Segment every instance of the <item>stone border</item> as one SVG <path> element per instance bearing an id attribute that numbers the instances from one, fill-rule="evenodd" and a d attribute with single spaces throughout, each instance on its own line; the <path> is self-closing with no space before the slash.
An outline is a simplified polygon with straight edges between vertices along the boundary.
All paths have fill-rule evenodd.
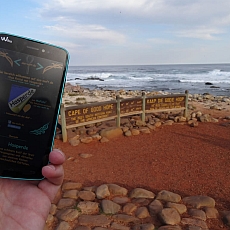
<path id="1" fill-rule="evenodd" d="M 50 213 L 47 219 L 45 230 L 106 230 L 152 230 L 156 229 L 161 230 L 193 230 L 214 229 L 213 222 L 209 220 L 215 220 L 221 223 L 223 228 L 230 225 L 230 211 L 220 212 L 215 208 L 216 203 L 214 199 L 208 196 L 190 196 L 182 198 L 180 195 L 169 191 L 163 190 L 155 194 L 151 191 L 141 188 L 136 188 L 130 191 L 125 188 L 115 184 L 103 184 L 97 187 L 83 187 L 82 183 L 69 182 L 65 182 L 54 200 L 50 210 Z"/>

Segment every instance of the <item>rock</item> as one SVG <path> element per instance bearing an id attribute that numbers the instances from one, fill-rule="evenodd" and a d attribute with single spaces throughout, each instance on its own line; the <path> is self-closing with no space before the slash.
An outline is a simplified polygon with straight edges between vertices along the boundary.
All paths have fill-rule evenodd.
<path id="1" fill-rule="evenodd" d="M 140 131 L 137 129 L 131 129 L 131 133 L 134 137 L 135 136 L 140 134 Z"/>
<path id="2" fill-rule="evenodd" d="M 224 215 L 223 220 L 224 223 L 228 226 L 230 226 L 230 211 L 228 214 Z"/>
<path id="3" fill-rule="evenodd" d="M 182 218 L 181 223 L 184 225 L 191 225 L 199 227 L 203 229 L 208 229 L 208 227 L 205 221 L 200 220 L 198 219 L 186 218 Z"/>
<path id="4" fill-rule="evenodd" d="M 95 192 L 97 187 L 95 186 L 91 186 L 87 187 L 82 188 L 84 189 L 82 190 L 87 191 Z"/>
<path id="5" fill-rule="evenodd" d="M 206 221 L 206 215 L 204 211 L 197 209 L 190 209 L 188 212 L 189 215 L 193 218 L 199 219 L 205 221 Z"/>
<path id="6" fill-rule="evenodd" d="M 132 116 L 132 119 L 136 121 L 141 121 L 141 117 L 138 115 L 134 116 Z"/>
<path id="7" fill-rule="evenodd" d="M 187 230 L 203 230 L 201 227 L 195 226 L 188 226 Z M 208 230 L 208 229 L 207 228 L 207 230 Z"/>
<path id="8" fill-rule="evenodd" d="M 154 200 L 149 206 L 150 214 L 154 216 L 155 215 L 159 213 L 163 210 L 163 206 L 161 202 L 158 200 Z"/>
<path id="9" fill-rule="evenodd" d="M 57 206 L 55 204 L 51 204 L 51 205 L 50 209 L 49 214 L 54 215 L 56 214 L 57 210 Z"/>
<path id="10" fill-rule="evenodd" d="M 96 227 L 92 230 L 110 230 L 108 228 L 98 227 Z M 76 230 L 77 230 L 77 229 L 76 228 Z M 90 229 L 89 228 L 89 230 L 90 230 Z"/>
<path id="11" fill-rule="evenodd" d="M 138 223 L 141 221 L 137 218 L 129 215 L 123 214 L 115 214 L 117 215 L 113 215 L 112 218 L 115 222 L 116 221 L 121 222 L 127 224 L 134 223 Z"/>
<path id="12" fill-rule="evenodd" d="M 198 122 L 197 121 L 193 121 L 189 123 L 190 127 L 198 127 Z"/>
<path id="13" fill-rule="evenodd" d="M 84 137 L 80 138 L 81 143 L 87 144 L 92 142 L 93 140 L 93 138 L 91 137 Z"/>
<path id="14" fill-rule="evenodd" d="M 134 226 L 132 230 L 154 230 L 155 228 L 155 226 L 154 225 L 150 223 L 145 223 L 147 224 L 141 224 Z"/>
<path id="15" fill-rule="evenodd" d="M 149 134 L 150 132 L 149 128 L 147 127 L 142 127 L 138 130 L 142 133 Z"/>
<path id="16" fill-rule="evenodd" d="M 160 230 L 181 230 L 181 227 L 179 226 L 172 226 L 166 225 L 168 226 L 162 226 L 159 228 L 157 229 Z"/>
<path id="17" fill-rule="evenodd" d="M 211 117 L 211 122 L 215 122 L 215 123 L 219 122 L 219 120 L 215 118 Z"/>
<path id="18" fill-rule="evenodd" d="M 87 134 L 90 136 L 94 135 L 98 132 L 94 129 L 89 129 L 88 131 L 87 129 Z"/>
<path id="19" fill-rule="evenodd" d="M 62 223 L 61 221 L 56 229 L 57 230 L 71 230 L 71 226 L 69 225 L 70 224 L 64 221 L 62 221 Z"/>
<path id="20" fill-rule="evenodd" d="M 146 123 L 140 120 L 136 120 L 136 126 L 142 127 L 140 126 L 146 126 Z"/>
<path id="21" fill-rule="evenodd" d="M 94 155 L 92 154 L 79 154 L 80 157 L 85 159 L 88 158 L 92 157 Z"/>
<path id="22" fill-rule="evenodd" d="M 151 130 L 155 130 L 157 128 L 155 126 L 151 124 L 147 124 L 147 127 Z"/>
<path id="23" fill-rule="evenodd" d="M 121 210 L 121 206 L 117 204 L 112 201 L 108 200 L 102 200 L 101 206 L 104 213 L 109 214 L 113 214 L 117 213 Z"/>
<path id="24" fill-rule="evenodd" d="M 67 182 L 63 184 L 62 189 L 63 191 L 70 190 L 76 190 L 74 189 L 78 190 L 81 190 L 82 186 L 82 184 L 80 183 L 71 182 Z"/>
<path id="25" fill-rule="evenodd" d="M 69 142 L 71 146 L 76 146 L 80 144 L 79 135 L 76 135 L 76 136 L 69 139 Z"/>
<path id="26" fill-rule="evenodd" d="M 111 127 L 103 129 L 100 133 L 100 135 L 102 138 L 105 137 L 108 139 L 116 138 L 122 136 L 123 134 L 123 132 L 121 128 L 114 127 Z"/>
<path id="27" fill-rule="evenodd" d="M 166 125 L 171 125 L 175 122 L 172 120 L 167 120 L 163 123 L 164 127 Z"/>
<path id="28" fill-rule="evenodd" d="M 95 193 L 94 193 L 90 191 L 80 191 L 78 194 L 79 198 L 86 201 L 94 201 L 95 199 Z"/>
<path id="29" fill-rule="evenodd" d="M 100 141 L 101 143 L 105 143 L 109 141 L 106 137 L 102 137 Z"/>
<path id="30" fill-rule="evenodd" d="M 110 192 L 110 195 L 115 196 L 126 196 L 128 192 L 128 190 L 122 187 L 115 184 L 108 184 L 108 188 Z"/>
<path id="31" fill-rule="evenodd" d="M 171 202 L 167 202 L 166 207 L 168 208 L 172 208 L 176 209 L 179 213 L 180 214 L 182 214 L 186 212 L 187 211 L 187 207 L 183 204 L 179 204 Z"/>
<path id="32" fill-rule="evenodd" d="M 173 208 L 164 208 L 159 214 L 160 219 L 161 219 L 164 224 L 173 225 L 179 224 L 181 220 L 181 218 L 178 212 Z"/>
<path id="33" fill-rule="evenodd" d="M 102 140 L 101 139 L 102 137 L 98 134 L 94 134 L 93 136 L 92 134 L 92 139 L 96 141 Z"/>
<path id="34" fill-rule="evenodd" d="M 85 226 L 105 226 L 109 225 L 111 221 L 105 216 L 103 215 L 80 215 L 78 219 L 79 224 Z"/>
<path id="35" fill-rule="evenodd" d="M 124 204 L 129 202 L 129 198 L 127 197 L 115 197 L 111 200 L 114 202 L 118 204 Z"/>
<path id="36" fill-rule="evenodd" d="M 86 226 L 78 226 L 78 227 L 73 230 L 90 230 L 92 229 Z"/>
<path id="37" fill-rule="evenodd" d="M 76 159 L 72 156 L 71 156 L 67 158 L 67 161 L 74 161 Z"/>
<path id="38" fill-rule="evenodd" d="M 186 122 L 187 118 L 183 116 L 176 116 L 174 119 L 175 122 Z"/>
<path id="39" fill-rule="evenodd" d="M 57 208 L 60 209 L 74 207 L 76 203 L 76 200 L 68 198 L 63 198 L 62 200 L 61 198 L 57 205 Z"/>
<path id="40" fill-rule="evenodd" d="M 137 205 L 140 206 L 148 206 L 150 204 L 151 200 L 144 198 L 135 198 L 137 199 L 132 199 L 132 203 Z"/>
<path id="41" fill-rule="evenodd" d="M 177 203 L 181 201 L 181 196 L 175 193 L 169 191 L 163 190 L 161 191 L 157 194 L 157 195 L 156 199 L 168 202 L 172 202 Z"/>
<path id="42" fill-rule="evenodd" d="M 78 190 L 67 190 L 65 193 L 64 191 L 63 198 L 67 198 L 78 199 Z"/>
<path id="43" fill-rule="evenodd" d="M 198 118 L 203 115 L 201 111 L 197 111 L 196 116 Z"/>
<path id="44" fill-rule="evenodd" d="M 202 122 L 211 122 L 211 116 L 208 114 L 203 114 L 205 115 L 201 115 L 199 118 L 199 121 Z"/>
<path id="45" fill-rule="evenodd" d="M 218 210 L 215 208 L 205 207 L 204 210 L 206 214 L 206 216 L 208 219 L 211 218 L 218 218 L 219 216 Z"/>
<path id="46" fill-rule="evenodd" d="M 187 197 L 183 198 L 183 202 L 188 205 L 192 205 L 191 206 L 198 209 L 202 207 L 211 207 L 211 208 L 215 207 L 215 200 L 213 198 L 206 196 L 189 196 L 191 197 Z"/>
<path id="47" fill-rule="evenodd" d="M 100 186 L 96 189 L 96 195 L 98 199 L 103 199 L 109 196 L 110 196 L 110 192 L 108 186 L 105 184 L 104 184 Z"/>
<path id="48" fill-rule="evenodd" d="M 99 211 L 99 203 L 95 202 L 87 201 L 82 201 L 78 203 L 77 207 L 81 212 L 83 214 L 97 214 Z"/>
<path id="49" fill-rule="evenodd" d="M 162 125 L 161 121 L 156 121 L 158 122 L 155 122 L 154 126 L 156 127 L 160 127 Z"/>
<path id="50" fill-rule="evenodd" d="M 130 230 L 130 227 L 125 226 L 115 222 L 114 221 L 111 225 L 111 228 L 114 230 Z"/>
<path id="51" fill-rule="evenodd" d="M 136 210 L 135 214 L 137 218 L 142 219 L 149 217 L 150 215 L 147 208 L 145 207 L 140 207 Z"/>
<path id="52" fill-rule="evenodd" d="M 46 220 L 46 225 L 48 228 L 48 229 L 54 225 L 57 221 L 57 217 L 56 219 L 53 215 L 49 214 Z"/>
<path id="53" fill-rule="evenodd" d="M 69 221 L 71 222 L 77 219 L 79 215 L 79 214 L 78 210 L 74 209 L 69 209 L 65 210 L 61 212 L 57 215 L 58 218 L 64 221 L 69 222 Z"/>
<path id="54" fill-rule="evenodd" d="M 128 137 L 131 136 L 132 136 L 132 134 L 130 130 L 127 131 L 123 134 Z"/>
<path id="55" fill-rule="evenodd" d="M 126 214 L 131 215 L 136 211 L 137 207 L 135 204 L 131 203 L 127 203 L 123 208 L 123 212 Z"/>
<path id="56" fill-rule="evenodd" d="M 79 139 L 79 135 L 75 133 L 75 130 L 67 129 L 67 136 L 70 141 L 72 138 L 76 140 L 77 140 Z"/>
<path id="57" fill-rule="evenodd" d="M 221 110 L 219 109 L 221 108 L 216 105 L 212 105 L 211 104 L 210 109 L 217 110 Z"/>
<path id="58" fill-rule="evenodd" d="M 140 188 L 137 188 L 133 189 L 130 195 L 130 198 L 145 198 L 152 199 L 156 196 L 155 195 L 153 192 Z"/>

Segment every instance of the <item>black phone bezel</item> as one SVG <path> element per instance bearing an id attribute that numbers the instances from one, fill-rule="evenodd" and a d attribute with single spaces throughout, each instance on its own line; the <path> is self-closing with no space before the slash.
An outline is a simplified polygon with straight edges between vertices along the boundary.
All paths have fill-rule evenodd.
<path id="1" fill-rule="evenodd" d="M 53 145 L 55 132 L 57 124 L 58 116 L 60 110 L 60 106 L 64 89 L 68 67 L 69 59 L 69 53 L 64 49 L 60 47 L 47 43 L 39 41 L 24 37 L 19 36 L 6 33 L 0 33 L 0 43 L 5 45 L 0 47 L 4 49 L 22 53 L 34 56 L 41 58 L 48 59 L 53 61 L 62 63 L 64 66 L 62 80 L 59 91 L 58 99 L 56 105 L 53 120 L 52 118 L 51 132 L 46 149 L 46 153 L 41 156 L 46 159 L 43 166 L 48 164 L 48 156 L 51 150 Z M 30 173 L 26 172 L 15 171 L 11 169 L 4 175 L 0 174 L 0 178 L 6 178 L 26 180 L 40 180 L 44 178 L 42 174 L 42 168 L 36 171 L 36 173 L 31 175 Z"/>

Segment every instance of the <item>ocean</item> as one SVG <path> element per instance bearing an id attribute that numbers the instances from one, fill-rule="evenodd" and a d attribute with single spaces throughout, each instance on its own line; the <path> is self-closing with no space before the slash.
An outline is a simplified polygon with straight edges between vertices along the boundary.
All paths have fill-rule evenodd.
<path id="1" fill-rule="evenodd" d="M 185 64 L 181 65 L 135 65 L 113 66 L 69 66 L 67 77 L 67 82 L 68 82 L 74 85 L 79 85 L 91 89 L 97 89 L 118 90 L 120 89 L 129 90 L 162 91 L 172 93 L 184 93 L 186 89 L 192 94 L 201 94 L 208 93 L 217 96 L 230 96 L 230 64 Z"/>

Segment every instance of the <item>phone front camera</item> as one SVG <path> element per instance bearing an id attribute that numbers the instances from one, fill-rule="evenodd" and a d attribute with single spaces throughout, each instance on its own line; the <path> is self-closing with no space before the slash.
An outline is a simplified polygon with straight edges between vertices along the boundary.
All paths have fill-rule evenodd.
<path id="1" fill-rule="evenodd" d="M 45 51 L 45 49 L 42 49 L 43 54 Z"/>

